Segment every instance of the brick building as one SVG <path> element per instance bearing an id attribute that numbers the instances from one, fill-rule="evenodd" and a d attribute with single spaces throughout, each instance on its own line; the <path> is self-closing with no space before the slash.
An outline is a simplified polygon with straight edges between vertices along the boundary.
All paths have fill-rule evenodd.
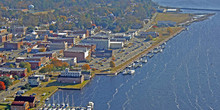
<path id="1" fill-rule="evenodd" d="M 44 57 L 49 57 L 49 59 L 53 59 L 53 58 L 57 57 L 57 53 L 52 51 L 50 52 L 40 52 L 33 55 L 33 57 L 41 57 L 46 56 Z"/>
<path id="2" fill-rule="evenodd" d="M 35 105 L 36 100 L 35 96 L 16 96 L 14 100 L 15 101 L 21 101 L 28 102 L 30 107 L 31 108 L 32 108 L 36 107 L 36 103 Z"/>
<path id="3" fill-rule="evenodd" d="M 71 58 L 75 58 L 76 56 L 78 62 L 79 61 L 87 61 L 85 60 L 91 56 L 91 54 L 90 49 L 85 48 L 87 47 L 82 48 L 81 46 L 81 48 L 77 47 L 75 47 L 64 51 L 64 57 Z"/>
<path id="4" fill-rule="evenodd" d="M 22 40 L 21 42 L 5 42 L 4 45 L 4 49 L 9 50 L 16 50 L 20 49 L 23 44 Z"/>
<path id="5" fill-rule="evenodd" d="M 91 50 L 91 52 L 95 52 L 96 48 L 96 45 L 94 44 L 80 43 L 76 45 L 73 46 L 76 47 L 85 47 Z"/>
<path id="6" fill-rule="evenodd" d="M 9 75 L 14 75 L 12 76 L 16 75 L 20 77 L 23 77 L 27 75 L 27 69 L 25 68 L 7 68 L 1 67 L 0 70 L 0 76 Z"/>
<path id="7" fill-rule="evenodd" d="M 29 102 L 21 101 L 13 101 L 11 105 L 11 110 L 28 110 L 29 108 Z"/>

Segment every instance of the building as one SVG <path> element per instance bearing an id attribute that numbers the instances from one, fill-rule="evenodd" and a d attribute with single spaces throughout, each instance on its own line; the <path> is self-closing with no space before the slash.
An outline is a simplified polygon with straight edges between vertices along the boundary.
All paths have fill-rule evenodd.
<path id="1" fill-rule="evenodd" d="M 177 23 L 172 21 L 157 21 L 157 26 L 160 27 L 175 27 Z"/>
<path id="2" fill-rule="evenodd" d="M 64 57 L 71 58 L 75 58 L 76 57 L 78 62 L 81 61 L 87 61 L 85 60 L 91 56 L 91 54 L 90 49 L 84 48 L 80 47 L 82 48 L 76 47 L 69 49 L 64 51 Z"/>
<path id="3" fill-rule="evenodd" d="M 27 27 L 21 26 L 17 27 L 12 28 L 12 33 L 15 34 L 22 35 L 20 36 L 26 35 L 26 33 Z"/>
<path id="4" fill-rule="evenodd" d="M 95 52 L 96 48 L 96 45 L 95 44 L 81 43 L 76 44 L 78 45 L 74 45 L 74 47 L 85 47 L 91 50 L 91 52 Z"/>
<path id="5" fill-rule="evenodd" d="M 96 45 L 96 49 L 99 50 L 108 50 L 110 47 L 110 39 L 108 38 L 104 39 L 92 38 L 89 38 L 85 39 L 81 41 L 82 43 L 95 44 Z"/>
<path id="6" fill-rule="evenodd" d="M 93 56 L 98 57 L 103 57 L 101 58 L 105 57 L 103 58 L 107 57 L 106 58 L 112 57 L 113 53 L 113 51 L 111 50 L 99 50 L 101 51 L 97 51 L 93 53 Z"/>
<path id="7" fill-rule="evenodd" d="M 136 37 L 138 37 L 147 38 L 145 37 L 152 36 L 154 38 L 158 37 L 159 35 L 159 33 L 157 32 L 143 32 L 143 31 L 138 34 L 140 35 Z"/>
<path id="8" fill-rule="evenodd" d="M 44 64 L 48 62 L 49 62 L 49 57 L 44 56 L 41 56 L 37 57 L 17 57 L 16 60 L 17 63 L 23 62 L 34 61 L 40 61 L 42 65 L 43 64 Z"/>
<path id="9" fill-rule="evenodd" d="M 119 49 L 124 47 L 124 43 L 122 42 L 110 42 L 110 49 Z"/>
<path id="10" fill-rule="evenodd" d="M 74 45 L 75 43 L 75 38 L 71 37 L 61 38 L 57 38 L 51 37 L 47 39 L 49 40 L 47 41 L 51 41 L 53 43 L 60 43 L 67 42 L 69 46 L 70 45 Z"/>
<path id="11" fill-rule="evenodd" d="M 33 75 L 34 77 L 38 77 L 40 79 L 38 80 L 42 80 L 41 81 L 46 79 L 46 76 L 44 75 Z"/>
<path id="12" fill-rule="evenodd" d="M 36 100 L 35 96 L 16 96 L 14 100 L 15 101 L 21 101 L 28 102 L 30 107 L 30 108 L 34 108 L 36 105 L 35 104 Z M 37 92 L 37 91 L 36 90 L 36 92 Z"/>
<path id="13" fill-rule="evenodd" d="M 10 41 L 12 40 L 12 33 L 7 32 L 7 29 L 0 29 L 0 43 Z"/>
<path id="14" fill-rule="evenodd" d="M 11 110 L 29 110 L 29 102 L 21 101 L 13 101 L 11 105 Z"/>
<path id="15" fill-rule="evenodd" d="M 7 75 L 14 75 L 12 76 L 16 75 L 20 77 L 25 77 L 27 74 L 27 69 L 25 68 L 7 68 L 1 67 L 0 70 L 0 74 L 1 76 L 4 75 L 2 76 Z"/>
<path id="16" fill-rule="evenodd" d="M 67 62 L 70 66 L 74 66 L 77 62 L 77 57 L 73 57 L 75 58 L 56 58 L 59 60 L 63 62 Z"/>
<path id="17" fill-rule="evenodd" d="M 61 83 L 70 83 L 79 84 L 83 82 L 84 81 L 84 77 L 81 73 L 81 71 L 69 71 L 69 70 L 67 67 L 64 72 L 63 70 L 61 73 L 61 75 L 59 75 L 57 81 Z"/>
<path id="18" fill-rule="evenodd" d="M 60 43 L 52 43 L 47 46 L 48 50 L 52 51 L 53 50 L 66 50 L 68 47 L 68 43 L 67 42 L 64 42 Z"/>
<path id="19" fill-rule="evenodd" d="M 29 63 L 30 63 L 31 67 L 32 70 L 36 70 L 40 68 L 42 65 L 41 66 L 41 61 L 25 61 Z"/>
<path id="20" fill-rule="evenodd" d="M 4 45 L 4 49 L 9 50 L 16 50 L 20 49 L 23 44 L 23 42 L 5 42 Z"/>
<path id="21" fill-rule="evenodd" d="M 28 77 L 28 84 L 29 82 L 30 86 L 35 87 L 39 86 L 41 84 L 40 79 L 39 77 L 31 76 Z"/>
<path id="22" fill-rule="evenodd" d="M 50 51 L 52 52 L 40 52 L 33 55 L 33 57 L 45 57 L 43 56 L 48 57 L 50 58 L 48 59 L 52 59 L 56 57 L 57 57 L 57 53 L 54 51 Z"/>
<path id="23" fill-rule="evenodd" d="M 39 37 L 37 33 L 36 32 L 32 32 L 31 34 L 26 35 L 25 40 L 32 41 L 33 40 L 37 40 Z"/>
<path id="24" fill-rule="evenodd" d="M 91 78 L 91 71 L 83 71 L 80 73 L 84 76 L 84 80 L 90 80 Z"/>

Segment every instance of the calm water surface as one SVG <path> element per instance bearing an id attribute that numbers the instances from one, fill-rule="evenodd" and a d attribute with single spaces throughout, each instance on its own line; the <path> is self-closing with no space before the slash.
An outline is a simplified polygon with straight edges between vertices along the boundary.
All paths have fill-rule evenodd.
<path id="1" fill-rule="evenodd" d="M 174 110 L 178 109 L 189 110 L 205 110 L 220 109 L 220 42 L 220 13 L 217 13 L 216 15 L 205 21 L 195 23 L 189 26 L 189 31 L 185 31 L 180 34 L 168 42 L 164 51 L 156 55 L 146 64 L 144 64 L 142 68 L 136 69 L 135 75 L 131 76 L 127 76 L 119 75 L 114 77 L 102 76 L 96 76 L 82 91 L 57 91 L 50 99 L 49 103 L 69 103 L 70 105 L 81 106 L 85 106 L 89 101 L 93 101 L 95 104 L 95 110 L 143 110 L 147 109 L 152 110 Z M 216 0 L 211 1 L 205 0 L 165 0 L 156 0 L 159 4 L 173 6 L 208 8 L 210 7 L 220 9 L 220 1 Z"/>

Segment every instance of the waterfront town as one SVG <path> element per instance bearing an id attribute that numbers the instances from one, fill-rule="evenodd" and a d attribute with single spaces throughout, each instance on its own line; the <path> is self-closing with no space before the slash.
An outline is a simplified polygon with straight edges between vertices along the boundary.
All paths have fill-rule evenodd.
<path id="1" fill-rule="evenodd" d="M 107 75 L 111 76 L 120 74 L 127 75 L 135 74 L 135 68 L 141 68 L 143 63 L 147 63 L 149 59 L 166 48 L 166 41 L 167 41 L 182 31 L 188 31 L 186 26 L 193 22 L 205 19 L 210 15 L 204 14 L 192 14 L 180 13 L 180 9 L 159 8 L 158 8 L 152 17 L 143 21 L 144 25 L 143 26 L 135 25 L 136 29 L 130 29 L 125 32 L 119 32 L 117 33 L 107 29 L 99 27 L 93 24 L 91 28 L 86 29 L 59 30 L 55 31 L 48 28 L 52 23 L 46 26 L 36 26 L 30 32 L 28 27 L 19 25 L 11 27 L 2 26 L 0 30 L 0 51 L 1 49 L 0 58 L 0 95 L 1 109 L 22 110 L 34 109 L 45 110 L 92 110 L 94 106 L 94 102 L 90 102 L 84 107 L 71 107 L 67 104 L 46 104 L 52 94 L 60 89 L 75 90 L 80 90 L 90 82 L 92 78 L 98 75 Z"/>

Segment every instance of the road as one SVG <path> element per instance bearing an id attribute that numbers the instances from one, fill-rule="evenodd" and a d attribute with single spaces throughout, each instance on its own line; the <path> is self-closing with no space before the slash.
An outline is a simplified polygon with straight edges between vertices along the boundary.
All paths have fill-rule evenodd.
<path id="1" fill-rule="evenodd" d="M 18 87 L 23 86 L 27 83 L 28 83 L 27 80 L 28 82 L 27 78 L 22 78 L 19 80 L 21 81 L 9 87 L 7 91 L 1 91 L 0 94 L 1 98 L 0 96 L 0 102 L 3 102 L 4 98 L 9 97 L 7 96 L 12 96 L 19 90 L 21 89 Z"/>

